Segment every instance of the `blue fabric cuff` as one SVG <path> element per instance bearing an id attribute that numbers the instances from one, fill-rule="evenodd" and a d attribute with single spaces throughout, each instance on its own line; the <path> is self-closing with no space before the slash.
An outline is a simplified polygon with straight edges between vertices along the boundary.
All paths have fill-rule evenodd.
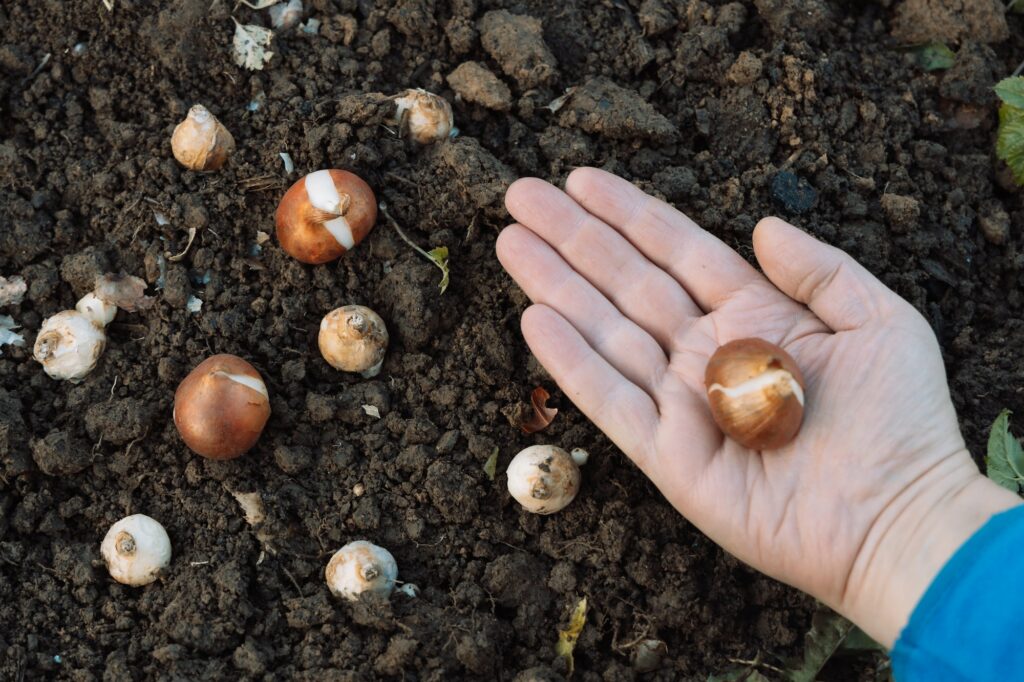
<path id="1" fill-rule="evenodd" d="M 897 682 L 978 682 L 1024 680 L 1024 665 L 1020 652 L 1024 638 L 1024 505 L 995 515 L 964 544 L 941 570 L 921 599 L 891 652 L 893 672 Z"/>

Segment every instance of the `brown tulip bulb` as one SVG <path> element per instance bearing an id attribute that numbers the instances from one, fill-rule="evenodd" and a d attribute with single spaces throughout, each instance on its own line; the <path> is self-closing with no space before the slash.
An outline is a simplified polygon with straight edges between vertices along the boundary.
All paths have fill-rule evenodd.
<path id="1" fill-rule="evenodd" d="M 711 357 L 706 368 L 705 381 L 709 403 L 714 420 L 728 437 L 745 447 L 757 450 L 777 449 L 789 443 L 797 434 L 801 426 L 804 410 L 804 379 L 793 358 L 778 346 L 757 338 L 749 338 L 730 342 L 720 347 Z"/>
<path id="2" fill-rule="evenodd" d="M 214 171 L 220 169 L 234 150 L 235 144 L 233 137 L 211 112 L 201 105 L 195 105 L 190 110 L 186 119 L 177 125 L 173 133 L 171 143 L 174 156 L 183 166 L 196 171 Z"/>
<path id="3" fill-rule="evenodd" d="M 293 184 L 282 198 L 276 212 L 275 222 L 278 240 L 284 251 L 301 262 L 312 264 L 321 264 L 337 259 L 361 241 L 373 229 L 377 216 L 377 205 L 374 193 L 367 183 L 353 173 L 343 170 L 331 169 L 313 172 Z"/>
<path id="4" fill-rule="evenodd" d="M 270 415 L 270 404 L 266 386 L 257 370 L 245 360 L 231 354 L 217 354 L 203 361 L 181 382 L 175 394 L 173 416 L 176 427 L 188 447 L 198 454 L 211 459 L 229 459 L 237 457 L 249 450 L 258 440 Z"/>
<path id="5" fill-rule="evenodd" d="M 379 373 L 384 360 L 389 338 L 384 322 L 374 311 L 366 307 L 357 305 L 349 305 L 337 309 L 327 314 L 322 320 L 318 339 L 319 347 L 324 358 L 329 364 L 337 369 L 348 372 L 356 372 L 367 378 L 371 378 Z"/>

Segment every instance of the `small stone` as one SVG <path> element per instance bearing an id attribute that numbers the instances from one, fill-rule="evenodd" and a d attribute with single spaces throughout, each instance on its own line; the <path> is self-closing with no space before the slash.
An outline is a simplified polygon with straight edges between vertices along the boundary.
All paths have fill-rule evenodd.
<path id="1" fill-rule="evenodd" d="M 983 205 L 979 211 L 979 227 L 987 240 L 992 244 L 1001 245 L 1005 243 L 1009 237 L 1011 222 L 1009 215 L 998 201 L 993 200 Z"/>
<path id="2" fill-rule="evenodd" d="M 640 642 L 636 647 L 634 651 L 633 662 L 633 667 L 637 672 L 642 673 L 652 672 L 661 666 L 662 660 L 667 651 L 666 644 L 660 640 L 652 639 L 647 639 Z"/>
<path id="3" fill-rule="evenodd" d="M 763 61 L 750 51 L 745 51 L 740 53 L 736 60 L 729 69 L 726 74 L 726 80 L 732 84 L 741 85 L 748 85 L 755 82 L 761 77 L 763 69 Z"/>
<path id="4" fill-rule="evenodd" d="M 511 108 L 512 100 L 512 95 L 509 87 L 484 65 L 478 62 L 469 61 L 462 64 L 453 71 L 447 78 L 449 84 L 465 101 L 498 111 L 506 111 Z"/>
<path id="5" fill-rule="evenodd" d="M 920 204 L 916 198 L 889 193 L 885 193 L 881 199 L 881 207 L 893 231 L 899 234 L 905 234 L 917 226 L 920 213 Z"/>
<path id="6" fill-rule="evenodd" d="M 817 192 L 806 180 L 789 171 L 779 171 L 772 181 L 771 190 L 773 199 L 777 202 L 787 211 L 794 214 L 802 214 L 813 208 L 816 204 L 817 198 Z"/>

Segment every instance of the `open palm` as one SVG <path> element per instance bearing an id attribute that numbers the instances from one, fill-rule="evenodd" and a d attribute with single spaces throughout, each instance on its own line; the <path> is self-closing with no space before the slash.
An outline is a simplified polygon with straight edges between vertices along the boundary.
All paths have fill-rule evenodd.
<path id="1" fill-rule="evenodd" d="M 506 204 L 516 222 L 501 233 L 497 247 L 499 259 L 535 304 L 523 313 L 522 330 L 533 352 L 575 404 L 644 471 L 682 514 L 736 557 L 843 610 L 892 522 L 926 489 L 961 486 L 978 472 L 965 450 L 949 395 L 938 344 L 923 317 L 847 255 L 774 218 L 761 221 L 754 233 L 754 250 L 764 274 L 678 211 L 609 173 L 587 168 L 571 173 L 564 192 L 538 179 L 521 179 L 508 190 Z M 802 431 L 789 446 L 764 453 L 748 450 L 725 438 L 712 420 L 705 393 L 704 372 L 709 357 L 722 343 L 755 336 L 780 345 L 795 358 L 807 381 L 807 407 Z"/>

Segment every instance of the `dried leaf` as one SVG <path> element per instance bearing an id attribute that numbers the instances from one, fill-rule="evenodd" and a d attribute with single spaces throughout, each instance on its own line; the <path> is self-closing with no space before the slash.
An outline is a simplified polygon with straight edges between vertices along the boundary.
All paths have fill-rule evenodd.
<path id="1" fill-rule="evenodd" d="M 536 387 L 531 394 L 531 401 L 534 414 L 530 419 L 520 425 L 521 430 L 527 434 L 535 433 L 544 429 L 553 421 L 558 412 L 557 408 L 549 408 L 546 404 L 551 395 L 542 387 Z"/>
<path id="2" fill-rule="evenodd" d="M 484 464 L 483 469 L 485 473 L 492 482 L 495 479 L 497 462 L 499 453 L 499 450 L 496 446 L 493 451 Z"/>
<path id="3" fill-rule="evenodd" d="M 269 46 L 273 37 L 273 32 L 261 26 L 253 24 L 243 25 L 232 17 L 236 27 L 233 40 L 234 56 L 236 65 L 252 70 L 262 70 L 271 59 L 274 53 L 265 49 Z"/>
<path id="4" fill-rule="evenodd" d="M 577 642 L 586 622 L 587 600 L 585 596 L 577 604 L 571 617 L 569 627 L 565 630 L 559 630 L 559 637 L 555 649 L 557 656 L 566 659 L 570 676 L 574 671 L 574 660 L 573 653 Z"/>
<path id="5" fill-rule="evenodd" d="M 796 661 L 790 669 L 786 671 L 783 677 L 787 682 L 816 682 L 819 673 L 837 650 L 854 627 L 854 623 L 827 608 L 823 607 L 812 616 L 812 626 L 805 636 L 804 654 L 802 660 Z"/>
<path id="6" fill-rule="evenodd" d="M 11 305 L 17 305 L 21 303 L 27 290 L 27 285 L 24 279 L 19 276 L 12 276 L 10 279 L 0 276 L 0 306 Z"/>
<path id="7" fill-rule="evenodd" d="M 116 306 L 128 312 L 134 312 L 152 307 L 155 302 L 154 298 L 145 295 L 146 283 L 141 278 L 122 274 L 116 275 L 108 273 L 97 278 L 94 292 L 96 296 L 105 302 Z"/>

